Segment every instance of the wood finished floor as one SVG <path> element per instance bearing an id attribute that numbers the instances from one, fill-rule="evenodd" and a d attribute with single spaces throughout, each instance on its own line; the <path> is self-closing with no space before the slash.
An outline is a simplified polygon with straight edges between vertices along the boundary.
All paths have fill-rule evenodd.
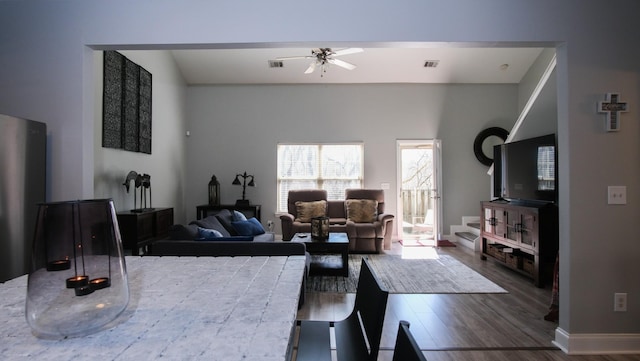
<path id="1" fill-rule="evenodd" d="M 461 246 L 436 248 L 437 253 L 449 254 L 508 291 L 508 294 L 393 294 L 389 296 L 381 342 L 380 361 L 391 361 L 399 320 L 410 321 L 410 329 L 423 352 L 429 361 L 479 360 L 516 360 L 627 361 L 640 361 L 640 355 L 582 356 L 568 356 L 552 344 L 557 323 L 545 321 L 542 317 L 547 313 L 551 294 L 551 287 L 538 288 L 533 285 L 530 279 L 507 269 L 490 260 L 482 261 L 477 253 Z M 298 313 L 298 319 L 339 320 L 347 316 L 352 308 L 355 294 L 319 293 L 307 293 L 305 303 Z M 402 253 L 402 246 L 394 242 L 390 253 Z"/>

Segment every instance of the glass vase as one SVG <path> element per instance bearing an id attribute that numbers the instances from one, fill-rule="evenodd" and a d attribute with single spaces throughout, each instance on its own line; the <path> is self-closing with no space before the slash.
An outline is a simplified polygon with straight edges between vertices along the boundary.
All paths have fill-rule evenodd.
<path id="1" fill-rule="evenodd" d="M 124 311 L 129 301 L 129 289 L 124 254 L 114 206 L 111 199 L 47 203 L 39 204 L 32 251 L 32 261 L 28 282 L 25 312 L 27 321 L 36 337 L 51 339 L 82 336 L 96 332 L 106 328 Z"/>

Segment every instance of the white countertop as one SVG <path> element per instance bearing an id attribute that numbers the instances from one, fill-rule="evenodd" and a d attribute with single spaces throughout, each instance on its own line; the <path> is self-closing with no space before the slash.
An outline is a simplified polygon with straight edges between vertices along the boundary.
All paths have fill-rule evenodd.
<path id="1" fill-rule="evenodd" d="M 126 262 L 131 297 L 128 306 L 113 328 L 83 337 L 52 341 L 33 337 L 24 315 L 27 275 L 0 284 L 0 360 L 32 359 L 43 360 L 153 360 L 161 358 L 167 360 L 235 360 L 252 361 L 288 360 L 305 264 L 305 256 L 275 257 L 142 257 L 128 256 Z"/>

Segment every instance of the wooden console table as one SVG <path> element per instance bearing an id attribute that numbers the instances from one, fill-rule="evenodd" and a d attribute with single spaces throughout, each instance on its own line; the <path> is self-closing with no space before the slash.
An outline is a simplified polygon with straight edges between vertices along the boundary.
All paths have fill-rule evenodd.
<path id="1" fill-rule="evenodd" d="M 140 252 L 145 253 L 146 247 L 154 241 L 168 236 L 169 228 L 174 223 L 173 212 L 173 208 L 155 208 L 152 210 L 139 213 L 130 211 L 118 212 L 117 217 L 123 244 L 123 248 L 131 250 L 133 255 L 138 255 Z"/>
<path id="2" fill-rule="evenodd" d="M 197 211 L 197 219 L 202 219 L 207 217 L 211 213 L 216 213 L 223 209 L 232 210 L 230 211 L 236 210 L 244 214 L 248 218 L 255 217 L 259 221 L 261 221 L 261 205 L 257 205 L 239 206 L 234 204 L 232 205 L 200 205 L 196 207 Z"/>
<path id="3" fill-rule="evenodd" d="M 514 202 L 510 203 L 483 201 L 481 205 L 481 226 L 482 248 L 481 259 L 485 260 L 489 257 L 514 270 L 532 278 L 536 286 L 543 287 L 545 280 L 550 278 L 558 249 L 558 208 L 552 204 L 530 204 Z"/>

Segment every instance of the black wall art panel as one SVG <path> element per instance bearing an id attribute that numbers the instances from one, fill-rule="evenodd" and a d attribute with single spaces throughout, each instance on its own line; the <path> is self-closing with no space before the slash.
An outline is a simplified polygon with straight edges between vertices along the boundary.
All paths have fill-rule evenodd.
<path id="1" fill-rule="evenodd" d="M 138 109 L 139 123 L 139 151 L 146 153 L 151 154 L 152 117 L 151 116 L 152 74 L 140 67 L 139 82 L 139 105 Z"/>
<path id="2" fill-rule="evenodd" d="M 103 147 L 114 148 L 122 148 L 122 101 L 123 97 L 122 82 L 123 67 L 122 56 L 118 53 L 114 51 L 104 51 L 104 58 L 103 95 Z"/>
<path id="3" fill-rule="evenodd" d="M 152 127 L 151 114 L 152 80 L 152 74 L 116 51 L 104 51 L 103 133 L 103 147 L 124 149 L 129 151 L 140 152 L 151 154 L 151 131 Z"/>

